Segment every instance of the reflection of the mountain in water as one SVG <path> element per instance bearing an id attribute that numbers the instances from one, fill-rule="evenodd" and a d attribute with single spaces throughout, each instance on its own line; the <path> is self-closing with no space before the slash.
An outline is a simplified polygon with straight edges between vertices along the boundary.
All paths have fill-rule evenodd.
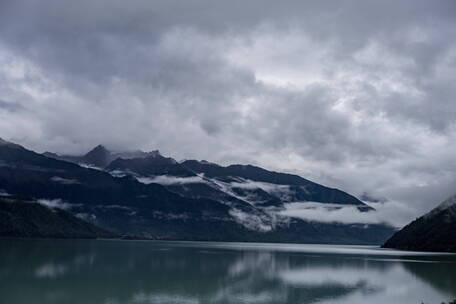
<path id="1" fill-rule="evenodd" d="M 365 300 L 371 303 L 387 303 L 418 303 L 422 300 L 440 301 L 448 299 L 440 291 L 450 293 L 455 291 L 448 284 L 454 283 L 455 264 L 438 264 L 399 262 L 351 255 L 324 255 L 277 251 L 247 251 L 213 247 L 176 245 L 172 243 L 105 241 L 9 241 L 1 240 L 0 245 L 0 303 L 56 303 L 253 303 L 336 303 L 360 303 Z M 413 274 L 420 276 L 418 281 Z"/>
<path id="2" fill-rule="evenodd" d="M 433 287 L 441 291 L 450 295 L 454 298 L 456 298 L 456 265 L 456 261 L 451 261 L 451 260 L 446 263 L 433 263 L 432 261 L 428 263 L 404 263 L 405 270 L 406 269 L 415 276 L 426 282 Z"/>

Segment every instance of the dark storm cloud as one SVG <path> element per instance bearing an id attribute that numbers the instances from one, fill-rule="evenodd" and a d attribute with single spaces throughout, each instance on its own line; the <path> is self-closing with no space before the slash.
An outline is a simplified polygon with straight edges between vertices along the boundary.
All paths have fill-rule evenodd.
<path id="1" fill-rule="evenodd" d="M 456 5 L 454 1 L 236 1 L 79 1 L 75 2 L 21 0 L 0 2 L 0 101 L 0 136 L 42 151 L 47 150 L 69 153 L 81 152 L 100 142 L 117 149 L 158 148 L 177 158 L 196 158 L 224 162 L 250 162 L 270 168 L 296 172 L 332 186 L 341 187 L 355 194 L 367 192 L 375 196 L 388 197 L 408 219 L 430 208 L 445 196 L 455 192 L 456 108 L 454 84 L 456 80 Z"/>

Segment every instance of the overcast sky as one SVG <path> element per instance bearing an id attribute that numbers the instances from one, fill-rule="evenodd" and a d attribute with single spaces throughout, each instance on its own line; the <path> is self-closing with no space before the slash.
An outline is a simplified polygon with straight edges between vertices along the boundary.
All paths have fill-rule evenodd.
<path id="1" fill-rule="evenodd" d="M 157 149 L 177 159 L 188 158 L 205 159 L 223 164 L 250 163 L 271 169 L 297 173 L 309 179 L 359 195 L 365 192 L 377 197 L 386 197 L 404 222 L 427 211 L 456 190 L 456 1 L 365 1 L 320 1 L 232 0 L 228 1 L 196 0 L 131 1 L 117 0 L 81 0 L 77 1 L 45 0 L 0 0 L 0 136 L 40 152 L 81 153 L 100 143 L 115 149 Z"/>

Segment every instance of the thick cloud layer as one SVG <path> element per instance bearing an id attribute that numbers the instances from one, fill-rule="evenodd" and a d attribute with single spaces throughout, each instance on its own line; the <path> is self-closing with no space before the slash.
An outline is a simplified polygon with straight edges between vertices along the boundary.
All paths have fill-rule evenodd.
<path id="1" fill-rule="evenodd" d="M 159 149 L 176 158 L 198 158 L 224 163 L 253 163 L 267 168 L 297 173 L 327 185 L 341 188 L 357 195 L 366 192 L 373 196 L 386 197 L 395 205 L 405 222 L 430 209 L 456 190 L 455 166 L 456 144 L 456 90 L 456 3 L 452 1 L 296 1 L 221 1 L 198 0 L 128 1 L 86 0 L 68 3 L 56 0 L 0 1 L 0 136 L 40 151 L 49 150 L 64 153 L 80 153 L 99 143 L 118 149 Z"/>

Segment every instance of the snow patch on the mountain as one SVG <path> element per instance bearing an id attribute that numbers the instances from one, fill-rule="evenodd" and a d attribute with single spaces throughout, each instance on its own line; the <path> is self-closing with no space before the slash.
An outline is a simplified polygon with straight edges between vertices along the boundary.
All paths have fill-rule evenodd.
<path id="1" fill-rule="evenodd" d="M 250 205 L 254 206 L 259 203 L 262 203 L 262 201 L 259 201 L 257 195 L 253 194 L 242 195 L 234 191 L 231 183 L 223 182 L 214 178 L 215 179 L 204 179 L 208 181 L 208 184 L 216 189 L 225 193 L 230 196 L 243 201 L 250 204 Z"/>
<path id="2" fill-rule="evenodd" d="M 84 168 L 97 170 L 99 171 L 103 171 L 103 168 L 98 167 L 91 164 L 83 163 L 78 163 L 78 165 Z"/>
<path id="3" fill-rule="evenodd" d="M 263 219 L 259 216 L 254 214 L 250 214 L 242 211 L 238 209 L 232 208 L 229 212 L 236 222 L 242 225 L 248 229 L 255 231 L 263 232 L 267 232 L 272 230 L 274 228 L 269 224 L 265 223 Z"/>
<path id="4" fill-rule="evenodd" d="M 237 177 L 231 177 L 230 178 L 236 180 L 231 182 L 227 182 L 216 179 L 210 179 L 211 182 L 216 185 L 218 189 L 236 198 L 247 202 L 253 205 L 256 205 L 262 202 L 255 193 L 249 193 L 249 191 L 261 190 L 283 201 L 289 201 L 293 195 L 294 191 L 290 189 L 290 185 L 282 185 L 263 182 L 259 182 L 241 178 Z M 235 189 L 239 189 L 246 190 L 244 195 L 236 192 Z"/>
<path id="5" fill-rule="evenodd" d="M 137 180 L 142 183 L 146 184 L 155 183 L 163 185 L 175 185 L 198 183 L 205 183 L 205 181 L 199 176 L 184 177 L 180 177 L 165 175 L 159 175 L 161 176 L 147 177 L 136 177 Z"/>
<path id="6" fill-rule="evenodd" d="M 228 194 L 229 195 L 241 200 L 243 200 L 243 197 L 238 196 L 237 194 L 232 191 L 229 183 L 227 183 L 220 181 L 216 179 L 208 179 L 212 182 L 212 186 L 213 186 L 217 189 Z"/>

